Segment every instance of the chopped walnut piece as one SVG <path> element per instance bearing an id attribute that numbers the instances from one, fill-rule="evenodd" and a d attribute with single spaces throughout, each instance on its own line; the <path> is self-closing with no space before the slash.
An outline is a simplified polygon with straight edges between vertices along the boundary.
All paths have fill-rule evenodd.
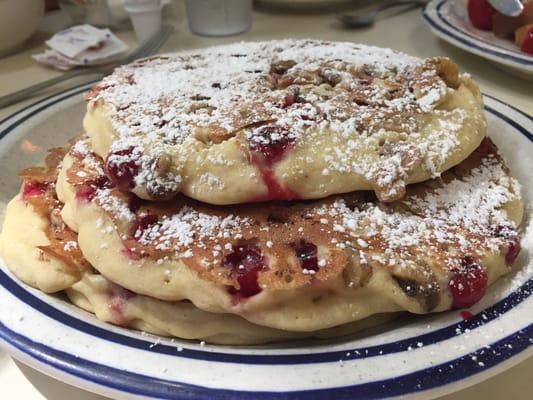
<path id="1" fill-rule="evenodd" d="M 438 57 L 427 59 L 428 64 L 437 70 L 437 74 L 442 78 L 449 88 L 450 87 L 456 89 L 460 86 L 459 69 L 457 64 L 452 61 L 448 58 Z"/>
<path id="2" fill-rule="evenodd" d="M 406 184 L 403 178 L 422 163 L 422 157 L 419 149 L 411 144 L 403 142 L 385 142 L 380 148 L 380 154 L 386 156 L 385 161 L 378 170 L 377 177 L 374 182 L 374 186 L 376 194 L 379 200 L 385 202 L 389 202 L 400 199 L 405 195 Z"/>
<path id="3" fill-rule="evenodd" d="M 336 71 L 328 68 L 321 68 L 319 71 L 319 75 L 325 82 L 333 87 L 340 83 L 342 79 L 341 75 Z"/>
<path id="4" fill-rule="evenodd" d="M 172 159 L 170 155 L 166 153 L 161 153 L 157 158 L 155 168 L 156 172 L 160 175 L 164 175 L 168 172 L 169 172 L 172 166 Z"/>
<path id="5" fill-rule="evenodd" d="M 393 277 L 396 281 L 398 285 L 406 295 L 413 298 L 419 302 L 424 310 L 424 311 L 429 312 L 433 311 L 439 302 L 440 296 L 440 287 L 436 280 L 417 281 L 412 279 L 401 278 L 393 275 Z"/>
<path id="6" fill-rule="evenodd" d="M 281 75 L 285 73 L 297 63 L 293 60 L 276 60 L 278 61 L 274 61 L 271 65 L 270 72 L 276 73 Z"/>

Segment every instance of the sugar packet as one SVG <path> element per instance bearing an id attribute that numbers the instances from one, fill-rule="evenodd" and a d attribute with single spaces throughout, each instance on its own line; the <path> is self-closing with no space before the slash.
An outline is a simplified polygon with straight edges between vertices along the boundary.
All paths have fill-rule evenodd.
<path id="1" fill-rule="evenodd" d="M 74 26 L 57 33 L 50 39 L 45 42 L 50 48 L 70 58 L 74 58 L 84 51 L 92 47 L 96 46 L 100 43 L 105 41 L 109 35 L 108 30 L 99 29 L 87 24 Z"/>
<path id="2" fill-rule="evenodd" d="M 68 70 L 78 66 L 87 66 L 104 64 L 109 62 L 128 49 L 128 46 L 108 29 L 99 29 L 87 24 L 69 28 L 56 34 L 49 40 L 45 43 L 51 48 L 42 53 L 31 56 L 39 63 L 61 70 Z"/>

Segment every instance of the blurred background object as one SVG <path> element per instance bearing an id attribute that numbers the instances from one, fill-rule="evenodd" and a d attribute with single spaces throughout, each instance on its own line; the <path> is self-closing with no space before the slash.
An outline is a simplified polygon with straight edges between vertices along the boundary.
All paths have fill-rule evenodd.
<path id="1" fill-rule="evenodd" d="M 47 9 L 51 10 L 55 9 L 55 3 L 68 15 L 73 25 L 78 25 L 86 23 L 96 26 L 105 27 L 110 27 L 114 29 L 121 29 L 130 28 L 128 16 L 121 0 L 47 0 Z"/>
<path id="2" fill-rule="evenodd" d="M 226 0 L 222 1 L 216 0 L 186 0 L 187 15 L 190 29 L 192 33 L 204 36 L 225 36 L 234 35 L 248 31 L 250 29 L 252 20 L 252 0 Z"/>
<path id="3" fill-rule="evenodd" d="M 514 17 L 519 16 L 522 12 L 524 8 L 521 0 L 488 0 L 491 5 L 500 13 L 504 15 Z"/>
<path id="4" fill-rule="evenodd" d="M 280 13 L 303 14 L 315 14 L 346 11 L 355 8 L 362 6 L 367 6 L 381 2 L 381 0 L 254 0 L 254 7 L 259 10 Z"/>
<path id="5" fill-rule="evenodd" d="M 0 3 L 0 57 L 5 56 L 18 49 L 36 30 L 44 14 L 44 0 L 2 0 Z"/>
<path id="6" fill-rule="evenodd" d="M 139 43 L 143 43 L 158 32 L 161 27 L 161 16 L 162 0 L 123 0 L 124 7 L 130 17 Z"/>
<path id="7" fill-rule="evenodd" d="M 403 0 L 399 1 L 394 1 L 378 5 L 369 10 L 355 14 L 352 13 L 348 14 L 339 13 L 337 17 L 344 26 L 348 28 L 365 28 L 373 25 L 379 17 L 388 17 L 412 10 L 412 9 L 422 7 L 426 4 L 426 0 Z M 393 9 L 393 13 L 385 13 L 391 9 Z"/>
<path id="8" fill-rule="evenodd" d="M 86 23 L 96 26 L 111 26 L 111 14 L 107 0 L 58 0 L 58 3 L 61 9 L 65 11 L 70 17 L 74 25 Z"/>

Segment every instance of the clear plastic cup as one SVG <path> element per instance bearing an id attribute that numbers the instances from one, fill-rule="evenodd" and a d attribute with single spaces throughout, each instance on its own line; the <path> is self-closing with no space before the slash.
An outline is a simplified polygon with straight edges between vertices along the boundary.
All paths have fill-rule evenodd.
<path id="1" fill-rule="evenodd" d="M 198 35 L 209 36 L 224 36 L 233 35 L 245 32 L 249 30 L 251 26 L 252 16 L 252 0 L 186 0 L 188 22 L 191 32 Z"/>
<path id="2" fill-rule="evenodd" d="M 130 17 L 139 43 L 143 43 L 158 32 L 161 28 L 162 15 L 161 10 L 162 7 L 161 0 L 123 0 L 124 6 Z"/>

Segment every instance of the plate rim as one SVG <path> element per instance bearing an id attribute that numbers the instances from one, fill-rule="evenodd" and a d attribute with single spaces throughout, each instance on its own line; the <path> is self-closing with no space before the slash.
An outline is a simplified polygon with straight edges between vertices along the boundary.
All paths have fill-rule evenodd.
<path id="1" fill-rule="evenodd" d="M 480 371 L 465 375 L 463 370 L 456 368 L 457 363 L 468 360 L 473 353 L 409 374 L 389 379 L 371 382 L 372 388 L 368 389 L 369 383 L 362 386 L 355 385 L 340 387 L 283 392 L 267 391 L 246 391 L 204 387 L 187 383 L 172 381 L 129 372 L 124 380 L 124 371 L 119 369 L 87 360 L 83 360 L 83 364 L 91 366 L 93 374 L 84 373 L 85 369 L 81 369 L 76 356 L 53 349 L 41 343 L 36 343 L 27 338 L 12 331 L 0 322 L 0 345 L 18 360 L 21 353 L 29 357 L 37 367 L 45 367 L 44 371 L 52 376 L 67 376 L 75 381 L 83 381 L 88 384 L 80 387 L 93 392 L 92 384 L 100 387 L 99 394 L 109 395 L 108 388 L 118 394 L 131 395 L 143 398 L 160 398 L 182 400 L 205 400 L 222 399 L 257 400 L 275 400 L 280 399 L 306 400 L 310 398 L 321 400 L 330 400 L 333 395 L 336 400 L 351 399 L 381 399 L 409 395 L 413 398 L 429 398 L 436 392 L 441 395 L 453 392 L 458 389 L 454 384 L 461 382 L 467 387 L 502 372 L 533 355 L 533 348 L 529 338 L 533 337 L 533 323 L 524 329 L 523 341 L 516 343 L 516 333 L 492 344 L 491 348 L 496 345 L 498 350 L 507 354 L 503 359 L 501 355 L 485 359 L 485 366 Z M 444 370 L 452 371 L 457 378 L 444 384 L 438 384 L 423 389 L 415 390 L 401 391 L 406 377 L 416 382 L 420 382 L 420 373 L 424 374 L 423 378 L 429 379 L 437 375 L 441 375 Z M 5 342 L 5 331 L 11 331 L 13 336 L 23 338 L 18 342 Z M 397 392 L 382 393 L 381 387 L 387 384 L 397 388 Z M 147 390 L 145 382 L 147 379 L 153 385 L 157 385 L 158 389 Z M 466 381 L 465 377 L 477 378 L 476 382 Z M 378 390 L 369 393 L 374 388 Z M 51 370 L 56 370 L 55 375 Z M 164 387 L 165 391 L 160 390 Z"/>
<path id="2" fill-rule="evenodd" d="M 463 383 L 465 387 L 475 383 L 470 379 L 465 382 L 465 376 L 477 378 L 478 381 L 485 379 L 491 375 L 502 371 L 502 364 L 510 363 L 503 368 L 508 368 L 517 363 L 519 358 L 524 359 L 533 354 L 533 348 L 530 341 L 523 346 L 513 344 L 513 352 L 508 354 L 508 357 L 500 358 L 490 366 L 488 362 L 484 368 L 478 368 L 470 374 L 466 375 L 462 373 L 460 377 L 445 383 L 439 383 L 434 386 L 418 390 L 412 388 L 400 393 L 394 394 L 379 392 L 365 394 L 364 398 L 382 398 L 383 396 L 409 394 L 417 396 L 426 397 L 437 391 L 442 395 L 456 390 L 458 382 Z M 180 396 L 176 399 L 203 399 L 224 398 L 229 395 L 233 398 L 245 399 L 276 398 L 290 394 L 293 399 L 308 398 L 310 394 L 317 395 L 316 398 L 329 398 L 337 393 L 341 399 L 347 396 L 353 396 L 354 392 L 353 386 L 286 392 L 288 393 L 273 392 L 257 392 L 231 391 L 225 394 L 219 389 L 200 386 L 192 389 L 199 389 L 201 395 L 205 394 L 208 397 L 198 397 L 199 393 L 194 393 L 193 397 L 186 397 L 187 392 L 192 394 L 190 384 L 178 383 L 180 390 L 172 394 Z M 71 89 L 44 98 L 4 118 L 0 123 L 0 141 L 12 130 L 25 121 L 47 108 L 62 101 L 73 97 L 90 86 L 93 82 L 79 85 Z M 76 368 L 72 371 L 65 371 L 57 367 L 64 367 L 70 365 L 45 357 L 48 350 L 43 349 L 37 354 L 29 354 L 37 347 L 31 346 L 26 345 L 16 349 L 27 356 L 37 364 L 40 356 L 44 357 L 41 363 L 51 368 L 55 368 L 72 377 L 80 379 L 89 384 L 85 386 L 74 383 L 73 384 L 105 395 L 107 389 L 114 390 L 108 381 L 96 382 L 83 376 L 77 376 L 75 372 L 79 372 L 80 368 Z M 9 329 L 0 322 L 0 343 L 16 358 L 23 358 L 12 349 L 14 345 L 5 334 Z M 501 106 L 508 107 L 523 116 L 529 121 L 533 121 L 533 117 L 523 111 L 492 96 L 484 95 Z M 533 133 L 524 128 L 522 133 L 529 141 L 533 142 Z M 522 329 L 528 332 L 526 336 L 533 337 L 533 323 Z M 500 340 L 503 344 L 504 340 L 516 340 L 516 332 Z M 129 385 L 121 389 L 117 389 L 121 393 L 131 393 Z M 142 379 L 152 381 L 157 378 L 142 375 Z M 515 126 L 520 125 L 506 117 L 506 122 Z M 469 354 L 447 362 L 452 363 L 457 360 L 467 358 Z M 430 371 L 429 367 L 408 375 Z M 533 285 L 533 277 L 524 283 Z M 101 391 L 95 389 L 92 385 L 101 386 Z M 146 396 L 145 391 L 136 395 Z M 383 381 L 374 381 L 373 383 L 383 384 Z M 319 392 L 323 392 L 323 397 L 318 397 Z M 532 293 L 527 293 L 526 298 L 531 297 Z M 10 121 L 14 122 L 10 125 L 4 128 Z M 51 361 L 55 361 L 59 364 L 55 366 Z M 259 397 L 263 393 L 269 397 Z M 445 363 L 434 367 L 441 368 Z M 175 385 L 177 381 L 168 381 Z M 505 116 L 499 112 L 500 118 Z M 99 370 L 102 366 L 97 364 Z M 13 280 L 17 285 L 21 284 Z M 21 335 L 25 339 L 32 340 Z M 58 351 L 51 348 L 48 348 L 53 351 Z M 38 365 L 37 369 L 42 370 Z M 126 374 L 131 373 L 122 371 Z M 51 372 L 50 375 L 56 376 Z"/>
<path id="3" fill-rule="evenodd" d="M 423 10 L 423 17 L 425 21 L 429 26 L 433 33 L 442 39 L 468 52 L 490 60 L 507 66 L 516 68 L 527 73 L 533 73 L 533 56 L 522 55 L 518 53 L 514 54 L 509 50 L 485 41 L 463 31 L 452 25 L 441 16 L 440 8 L 446 4 L 456 0 L 430 0 Z"/>

